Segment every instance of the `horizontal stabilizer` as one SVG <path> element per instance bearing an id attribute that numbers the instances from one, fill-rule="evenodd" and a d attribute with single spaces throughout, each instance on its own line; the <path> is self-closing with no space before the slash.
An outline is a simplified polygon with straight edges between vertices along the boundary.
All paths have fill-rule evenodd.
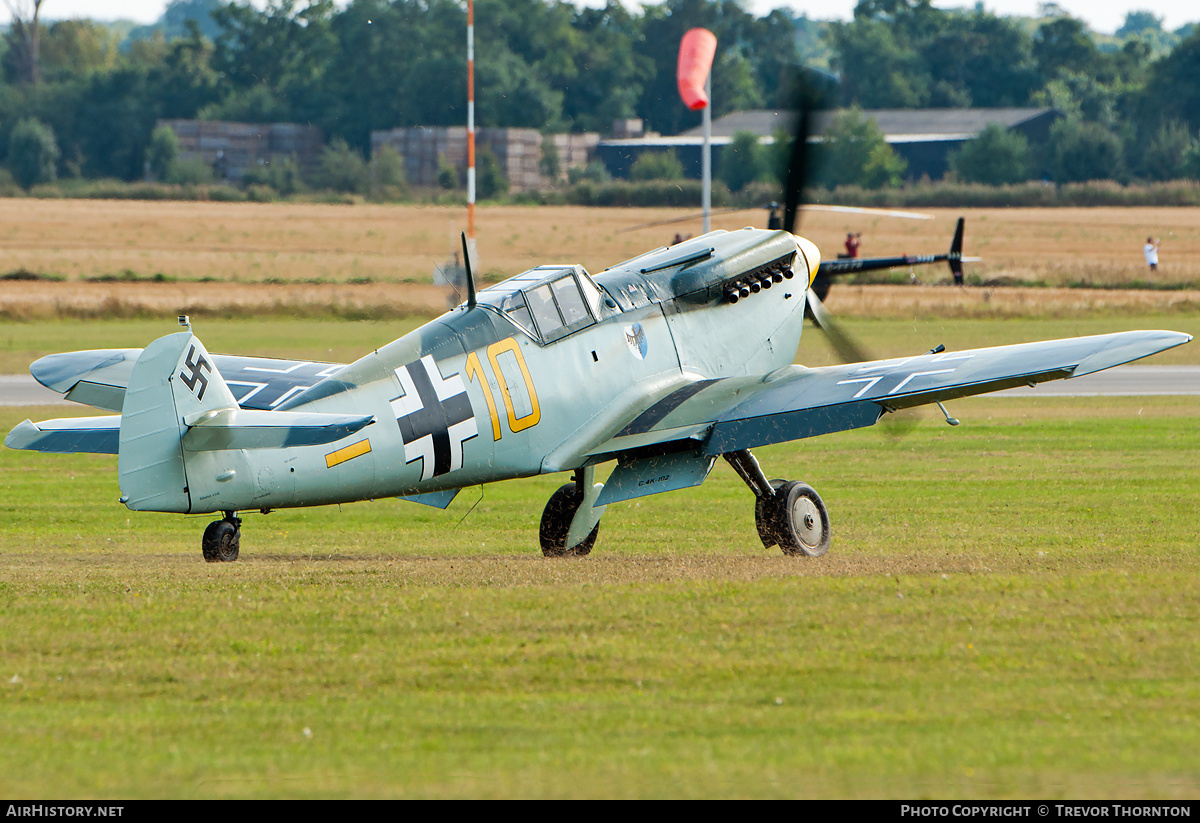
<path id="1" fill-rule="evenodd" d="M 9 432 L 4 441 L 9 448 L 55 453 L 75 453 L 118 454 L 120 422 L 120 416 L 94 417 L 57 419 L 34 423 L 27 419 Z"/>
<path id="2" fill-rule="evenodd" d="M 45 387 L 64 395 L 65 399 L 114 412 L 122 411 L 130 375 L 141 354 L 141 348 L 78 351 L 49 355 L 34 362 L 30 367 L 31 375 Z M 207 360 L 225 381 L 240 407 L 248 409 L 273 409 L 342 369 L 342 364 L 231 355 L 207 355 Z"/>
<path id="3" fill-rule="evenodd" d="M 129 376 L 141 353 L 141 349 L 114 349 L 71 352 L 48 355 L 34 362 L 30 367 L 31 374 L 40 383 L 50 389 L 65 394 L 81 381 L 124 388 L 128 383 Z"/>
<path id="4" fill-rule="evenodd" d="M 283 448 L 328 444 L 357 432 L 374 421 L 374 415 L 354 415 L 226 409 L 220 411 L 185 417 L 183 421 L 189 428 L 182 438 L 183 446 L 189 452 L 237 449 Z"/>

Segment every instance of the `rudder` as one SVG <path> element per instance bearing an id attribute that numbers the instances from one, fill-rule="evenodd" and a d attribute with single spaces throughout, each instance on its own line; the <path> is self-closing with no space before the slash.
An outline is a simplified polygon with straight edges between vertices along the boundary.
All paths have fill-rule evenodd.
<path id="1" fill-rule="evenodd" d="M 123 502 L 129 509 L 186 513 L 192 508 L 180 439 L 187 429 L 182 418 L 238 406 L 233 395 L 212 364 L 212 359 L 198 338 L 188 331 L 159 338 L 143 350 L 131 372 L 122 410 L 118 454 L 118 473 Z"/>

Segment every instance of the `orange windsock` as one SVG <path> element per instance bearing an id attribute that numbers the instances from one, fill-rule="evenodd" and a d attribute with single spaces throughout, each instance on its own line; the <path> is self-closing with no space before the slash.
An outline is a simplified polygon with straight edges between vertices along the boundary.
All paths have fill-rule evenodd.
<path id="1" fill-rule="evenodd" d="M 706 81 L 711 69 L 717 41 L 713 33 L 703 28 L 693 28 L 684 35 L 681 41 L 677 71 L 677 81 L 680 95 L 690 110 L 700 110 L 708 106 L 709 100 L 705 90 Z"/>

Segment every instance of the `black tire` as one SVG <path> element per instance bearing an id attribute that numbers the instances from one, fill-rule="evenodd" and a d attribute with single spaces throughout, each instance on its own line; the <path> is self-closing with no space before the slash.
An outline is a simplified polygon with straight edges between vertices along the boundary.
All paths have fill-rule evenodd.
<path id="1" fill-rule="evenodd" d="M 232 522 L 228 520 L 213 521 L 206 529 L 202 541 L 202 552 L 206 562 L 232 562 L 237 560 L 239 555 L 240 529 Z"/>
<path id="2" fill-rule="evenodd" d="M 543 512 L 539 532 L 540 546 L 545 557 L 586 556 L 591 552 L 598 536 L 599 522 L 580 544 L 572 548 L 566 547 L 566 540 L 571 521 L 583 501 L 583 496 L 574 483 L 567 483 L 560 487 L 550 498 Z"/>
<path id="3" fill-rule="evenodd" d="M 831 527 L 827 510 L 821 498 L 811 486 L 800 481 L 788 481 L 777 486 L 774 497 L 761 503 L 756 509 L 760 535 L 766 545 L 778 544 L 785 555 L 819 557 L 827 553 L 831 543 Z"/>
<path id="4" fill-rule="evenodd" d="M 755 504 L 755 513 L 756 527 L 765 550 L 769 549 L 779 544 L 779 528 L 776 508 L 773 497 L 757 497 Z M 773 489 L 777 490 L 788 481 L 773 478 L 770 482 Z"/>

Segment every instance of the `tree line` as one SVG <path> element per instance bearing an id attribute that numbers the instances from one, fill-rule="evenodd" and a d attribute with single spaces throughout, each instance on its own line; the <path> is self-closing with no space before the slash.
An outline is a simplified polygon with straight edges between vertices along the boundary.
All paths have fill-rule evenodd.
<path id="1" fill-rule="evenodd" d="M 681 34 L 696 25 L 712 29 L 719 41 L 713 76 L 714 112 L 792 106 L 797 83 L 832 77 L 834 102 L 851 110 L 837 125 L 853 171 L 826 183 L 895 186 L 903 169 L 854 113 L 855 108 L 1051 106 L 1063 114 L 1047 147 L 1029 147 L 1016 135 L 993 129 L 952 160 L 958 179 L 995 184 L 1042 177 L 1059 182 L 1104 178 L 1128 181 L 1200 176 L 1200 28 L 1166 32 L 1154 14 L 1133 11 L 1115 37 L 1100 37 L 1050 3 L 1040 19 L 998 17 L 981 9 L 941 11 L 925 0 L 860 0 L 850 22 L 817 22 L 779 9 L 757 18 L 734 0 L 671 0 L 633 12 L 614 1 L 601 8 L 581 8 L 556 0 L 476 0 L 476 122 L 482 126 L 534 127 L 546 132 L 607 131 L 614 120 L 641 117 L 647 129 L 671 135 L 697 124 L 698 115 L 682 107 L 675 86 L 675 62 Z M 55 0 L 10 0 L 17 17 L 0 40 L 0 159 L 22 185 L 56 176 L 141 180 L 148 164 L 155 121 L 166 118 L 309 123 L 321 126 L 328 138 L 366 155 L 372 130 L 415 125 L 462 125 L 466 120 L 466 8 L 461 0 L 354 0 L 340 9 L 330 0 L 270 0 L 264 9 L 222 0 L 173 0 L 157 25 L 130 31 L 86 20 L 40 22 Z M 750 147 L 726 153 L 730 186 L 772 175 L 774 163 Z M 805 64 L 821 71 L 797 72 Z"/>

